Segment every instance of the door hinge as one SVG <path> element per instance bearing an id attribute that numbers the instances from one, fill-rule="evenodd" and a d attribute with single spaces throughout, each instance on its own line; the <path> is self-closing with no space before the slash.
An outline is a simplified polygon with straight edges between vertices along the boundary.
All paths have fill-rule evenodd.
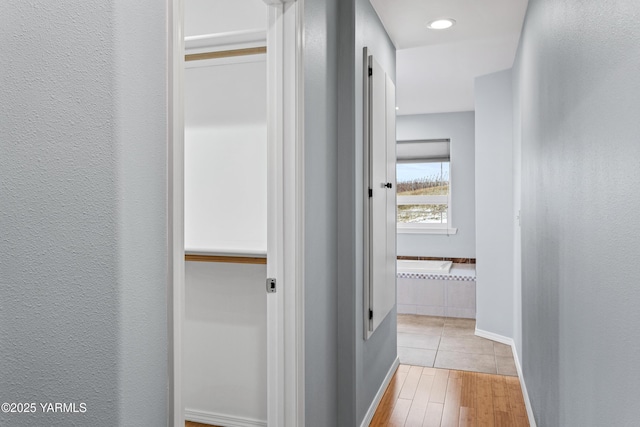
<path id="1" fill-rule="evenodd" d="M 373 197 L 373 192 L 371 188 L 368 189 L 368 194 L 370 198 Z"/>
<path id="2" fill-rule="evenodd" d="M 373 71 L 372 67 L 368 67 L 368 76 L 372 76 L 373 72 Z"/>
<path id="3" fill-rule="evenodd" d="M 373 312 L 370 308 L 369 313 L 369 320 L 372 320 L 373 318 Z"/>
<path id="4" fill-rule="evenodd" d="M 276 279 L 274 278 L 267 278 L 266 281 L 266 289 L 267 293 L 275 293 L 276 291 Z"/>

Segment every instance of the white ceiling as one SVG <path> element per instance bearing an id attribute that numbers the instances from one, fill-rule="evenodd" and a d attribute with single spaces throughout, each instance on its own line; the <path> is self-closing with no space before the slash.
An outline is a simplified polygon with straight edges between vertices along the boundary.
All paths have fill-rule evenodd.
<path id="1" fill-rule="evenodd" d="M 463 111 L 474 110 L 474 81 L 475 77 L 512 67 L 527 6 L 528 0 L 370 0 L 397 49 L 397 102 L 399 115 Z M 427 29 L 427 24 L 436 19 L 444 17 L 456 19 L 456 25 L 450 29 L 437 31 Z"/>

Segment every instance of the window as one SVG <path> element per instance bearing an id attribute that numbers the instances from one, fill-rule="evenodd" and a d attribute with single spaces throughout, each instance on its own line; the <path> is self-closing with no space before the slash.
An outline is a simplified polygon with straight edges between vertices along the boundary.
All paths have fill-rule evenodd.
<path id="1" fill-rule="evenodd" d="M 412 232 L 453 234 L 457 231 L 450 226 L 450 202 L 451 198 L 449 140 L 439 140 L 437 141 L 399 141 L 397 152 L 396 182 L 397 188 L 397 220 L 399 232 Z"/>
<path id="2" fill-rule="evenodd" d="M 449 162 L 426 162 L 422 163 L 398 163 L 397 168 L 397 185 L 398 223 L 425 224 L 447 224 L 448 220 L 449 178 Z"/>

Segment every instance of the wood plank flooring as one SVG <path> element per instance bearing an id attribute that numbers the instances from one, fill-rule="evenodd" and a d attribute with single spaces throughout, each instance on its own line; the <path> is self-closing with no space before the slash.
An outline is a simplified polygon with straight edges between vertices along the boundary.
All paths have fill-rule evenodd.
<path id="1" fill-rule="evenodd" d="M 409 427 L 529 427 L 528 419 L 518 377 L 487 374 L 475 372 L 430 368 L 418 366 L 400 365 L 393 377 L 379 405 L 370 426 Z"/>
<path id="2" fill-rule="evenodd" d="M 405 365 L 400 365 L 393 377 L 378 407 L 370 426 L 379 427 L 529 427 L 526 410 L 518 377 Z M 213 427 L 208 425 L 187 421 L 184 427 Z"/>

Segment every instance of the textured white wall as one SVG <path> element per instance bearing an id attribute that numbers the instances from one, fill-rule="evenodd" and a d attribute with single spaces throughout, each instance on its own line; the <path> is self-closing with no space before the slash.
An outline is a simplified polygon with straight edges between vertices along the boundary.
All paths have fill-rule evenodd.
<path id="1" fill-rule="evenodd" d="M 89 1 L 58 2 L 40 1 L 4 3 L 0 20 L 0 174 L 0 325 L 0 393 L 2 402 L 86 402 L 85 414 L 0 414 L 0 424 L 13 426 L 34 425 L 63 426 L 166 425 L 168 413 L 167 248 L 167 109 L 166 4 L 150 1 Z"/>
<path id="2" fill-rule="evenodd" d="M 402 115 L 397 117 L 397 140 L 451 138 L 451 177 L 452 199 L 451 206 L 452 212 L 451 225 L 459 230 L 456 234 L 451 236 L 422 234 L 398 233 L 398 255 L 410 256 L 454 257 L 473 258 L 476 254 L 475 191 L 475 112 L 449 113 L 417 115 Z"/>
<path id="3" fill-rule="evenodd" d="M 476 188 L 476 317 L 478 329 L 511 338 L 513 333 L 513 226 L 515 219 L 513 212 L 513 130 L 511 69 L 476 78 L 475 82 L 476 124 L 475 158 Z"/>
<path id="4" fill-rule="evenodd" d="M 636 426 L 640 417 L 640 365 L 637 358 L 640 353 L 640 275 L 636 261 L 640 256 L 640 201 L 637 194 L 640 184 L 640 130 L 639 27 L 640 3 L 634 0 L 600 1 L 573 1 L 530 0 L 516 65 L 516 86 L 519 100 L 522 153 L 522 261 L 523 371 L 538 426 Z"/>

